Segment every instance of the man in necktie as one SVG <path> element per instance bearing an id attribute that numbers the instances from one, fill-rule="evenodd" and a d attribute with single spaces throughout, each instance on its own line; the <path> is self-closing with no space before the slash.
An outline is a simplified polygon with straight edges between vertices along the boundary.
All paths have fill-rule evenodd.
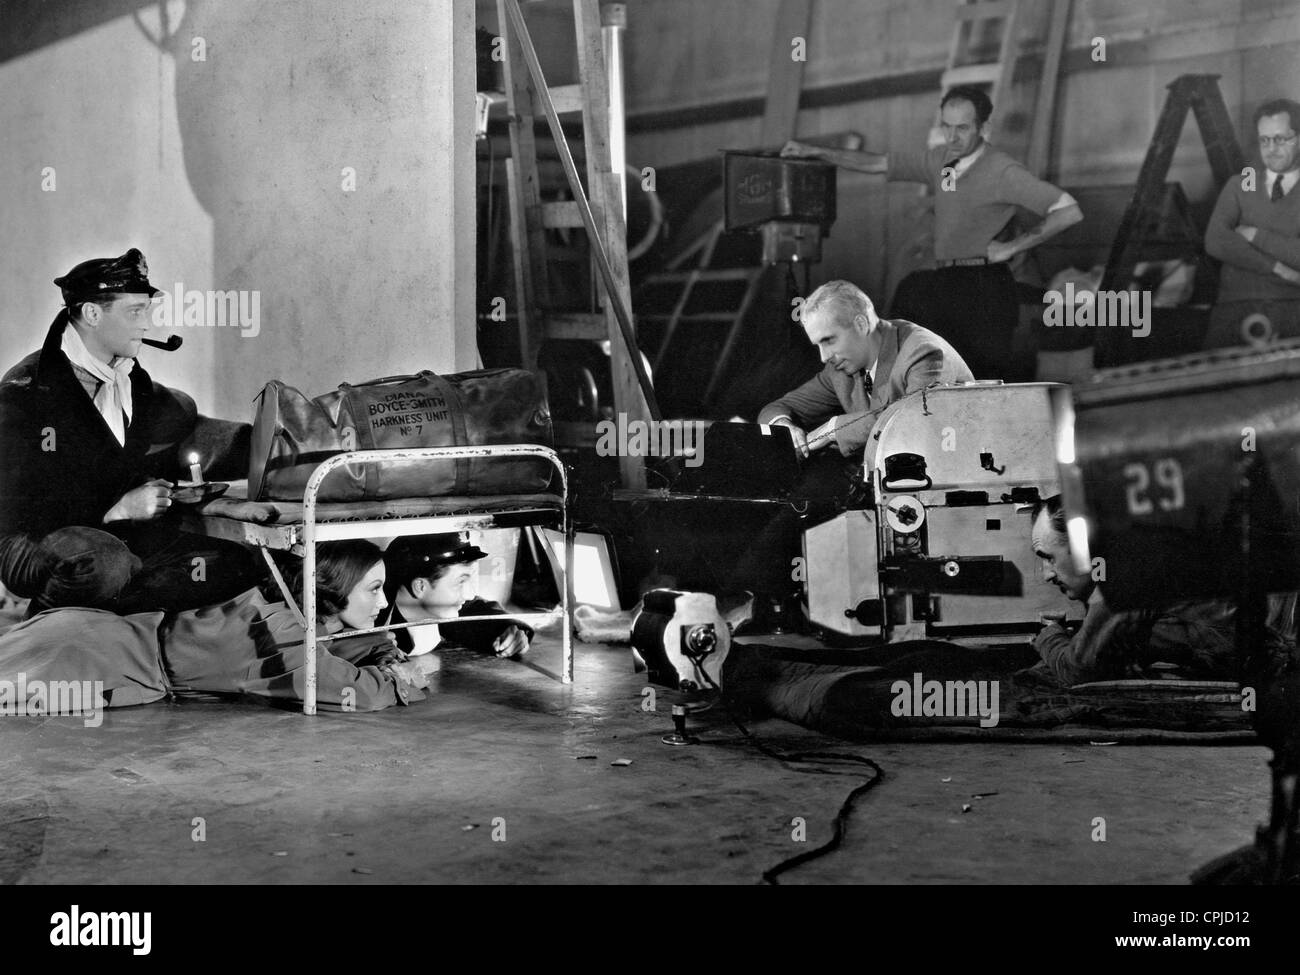
<path id="1" fill-rule="evenodd" d="M 0 381 L 0 584 L 19 597 L 31 599 L 29 615 L 68 604 L 128 611 L 186 608 L 221 601 L 253 584 L 255 562 L 242 546 L 208 540 L 179 531 L 179 511 L 173 509 L 173 489 L 181 468 L 177 448 L 194 430 L 197 418 L 192 399 L 155 382 L 136 360 L 151 324 L 151 301 L 158 291 L 150 282 L 142 252 L 133 248 L 120 257 L 84 261 L 56 280 L 65 303 L 47 332 L 43 346 L 10 369 Z"/>
<path id="2" fill-rule="evenodd" d="M 1020 314 L 1017 287 L 1008 263 L 1014 257 L 1037 246 L 1082 219 L 1080 208 L 1070 195 L 1031 174 L 1024 165 L 987 142 L 993 105 L 987 94 L 976 86 L 957 86 L 944 93 L 940 107 L 941 143 L 921 152 L 893 151 L 887 154 L 821 147 L 799 142 L 786 143 L 782 155 L 821 159 L 852 171 L 886 175 L 889 180 L 926 183 L 934 193 L 933 265 L 906 275 L 895 291 L 890 316 L 922 324 L 953 344 L 979 379 L 1016 379 L 1008 373 L 1012 338 Z M 1009 226 L 1020 208 L 1043 216 L 1041 224 L 1013 236 Z"/>
<path id="3" fill-rule="evenodd" d="M 800 319 L 808 339 L 817 349 L 823 366 L 816 375 L 763 408 L 758 417 L 760 423 L 790 427 L 796 450 L 809 459 L 791 492 L 791 498 L 830 501 L 846 497 L 880 411 L 889 404 L 932 385 L 970 382 L 974 376 L 961 355 L 942 337 L 909 321 L 880 319 L 867 293 L 848 281 L 835 280 L 818 287 L 801 306 Z M 772 601 L 783 601 L 791 590 L 791 559 L 799 554 L 803 519 L 787 507 L 774 517 L 738 563 L 730 587 L 750 590 Z M 807 519 L 819 513 L 812 506 L 802 513 Z"/>
<path id="4" fill-rule="evenodd" d="M 797 447 L 805 456 L 833 445 L 843 458 L 859 463 L 879 410 L 906 395 L 937 383 L 947 384 L 971 381 L 973 375 L 962 357 L 944 338 L 909 321 L 880 319 L 870 298 L 854 284 L 840 280 L 821 285 L 804 302 L 799 316 L 808 339 L 817 348 L 823 367 L 816 376 L 764 407 L 757 420 L 762 423 L 790 426 Z"/>
<path id="5" fill-rule="evenodd" d="M 1263 346 L 1280 339 L 1300 337 L 1300 195 L 1295 188 L 1300 179 L 1300 148 L 1296 126 L 1300 126 L 1300 104 L 1288 99 L 1273 99 L 1259 106 L 1253 117 L 1262 166 L 1249 166 L 1244 173 L 1231 176 L 1220 192 L 1205 235 L 1205 251 L 1221 262 L 1218 299 L 1212 311 L 1205 341 L 1205 348 L 1247 345 Z"/>

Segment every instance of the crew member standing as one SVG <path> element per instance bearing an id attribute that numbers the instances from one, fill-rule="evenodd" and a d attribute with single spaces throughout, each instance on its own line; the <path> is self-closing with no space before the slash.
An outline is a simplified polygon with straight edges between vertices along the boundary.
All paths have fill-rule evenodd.
<path id="1" fill-rule="evenodd" d="M 877 153 L 821 147 L 793 141 L 785 144 L 782 155 L 819 159 L 853 171 L 886 175 L 889 180 L 927 183 L 935 193 L 935 269 L 912 272 L 900 284 L 891 303 L 891 316 L 919 323 L 942 336 L 957 349 L 978 379 L 1004 378 L 1019 311 L 1015 282 L 1007 262 L 1082 220 L 1082 213 L 1072 196 L 1031 174 L 1021 163 L 986 142 L 993 105 L 985 92 L 973 86 L 957 86 L 942 96 L 940 120 L 945 143 L 921 152 Z M 1041 224 L 1009 240 L 1000 239 L 1019 207 L 1045 217 Z"/>

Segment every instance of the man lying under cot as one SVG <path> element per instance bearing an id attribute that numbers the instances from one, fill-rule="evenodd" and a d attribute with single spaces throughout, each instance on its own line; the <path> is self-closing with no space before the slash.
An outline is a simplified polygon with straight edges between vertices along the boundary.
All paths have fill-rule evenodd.
<path id="1" fill-rule="evenodd" d="M 476 562 L 488 555 L 459 533 L 445 533 L 395 538 L 384 553 L 388 571 L 384 594 L 389 610 L 381 616 L 381 625 L 431 618 L 453 619 L 458 616 L 502 616 L 501 620 L 450 622 L 411 627 L 392 631 L 399 648 L 417 658 L 433 650 L 460 646 L 505 658 L 517 658 L 528 652 L 534 631 L 524 624 L 506 617 L 500 604 L 477 597 L 466 599 L 466 590 L 477 572 Z"/>

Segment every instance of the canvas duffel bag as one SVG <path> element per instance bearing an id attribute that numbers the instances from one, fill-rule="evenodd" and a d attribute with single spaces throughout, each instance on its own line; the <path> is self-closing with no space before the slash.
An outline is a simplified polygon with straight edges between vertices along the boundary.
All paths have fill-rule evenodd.
<path id="1" fill-rule="evenodd" d="M 442 376 L 427 370 L 413 376 L 386 377 L 359 384 L 343 384 L 336 390 L 313 399 L 277 380 L 268 383 L 256 399 L 249 472 L 249 498 L 257 500 L 301 500 L 308 479 L 319 464 L 332 455 L 351 450 L 497 444 L 552 444 L 552 423 L 541 383 L 533 373 L 517 369 L 489 369 Z M 475 458 L 450 461 L 395 462 L 391 464 L 346 465 L 328 476 L 317 497 L 324 502 L 387 498 L 532 493 L 546 490 L 553 468 L 546 460 L 528 458 L 505 460 Z"/>

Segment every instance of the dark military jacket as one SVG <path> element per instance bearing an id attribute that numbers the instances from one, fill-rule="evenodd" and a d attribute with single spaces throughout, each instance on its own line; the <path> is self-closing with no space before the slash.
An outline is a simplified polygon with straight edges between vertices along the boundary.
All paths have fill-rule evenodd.
<path id="1" fill-rule="evenodd" d="M 65 526 L 78 525 L 114 530 L 120 526 L 104 526 L 103 516 L 126 492 L 153 477 L 175 478 L 178 465 L 174 448 L 194 426 L 195 410 L 189 398 L 154 382 L 137 361 L 131 372 L 133 412 L 124 443 L 120 445 L 82 386 L 61 346 L 66 317 L 62 314 L 53 322 L 42 348 L 24 358 L 0 379 L 0 565 L 7 564 L 6 551 L 16 544 L 24 544 Z"/>

